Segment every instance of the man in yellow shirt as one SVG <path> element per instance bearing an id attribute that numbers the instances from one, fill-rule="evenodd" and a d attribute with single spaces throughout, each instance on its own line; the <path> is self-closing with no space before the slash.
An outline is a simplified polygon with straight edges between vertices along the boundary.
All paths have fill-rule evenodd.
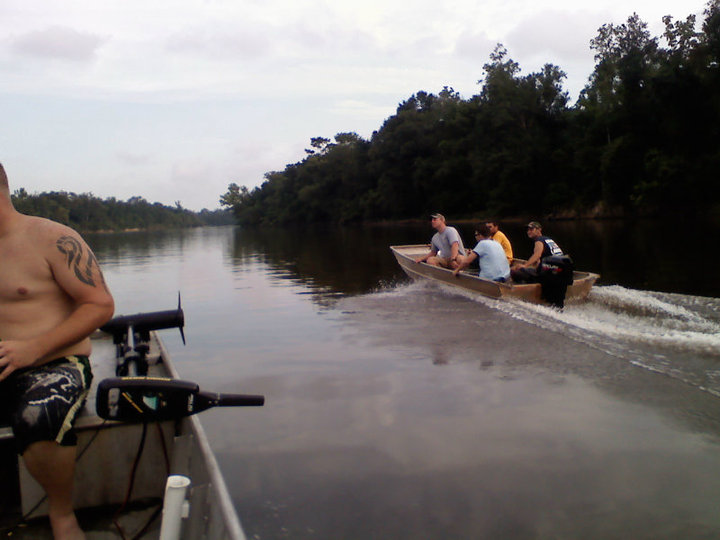
<path id="1" fill-rule="evenodd" d="M 509 264 L 512 265 L 513 259 L 513 253 L 512 248 L 510 242 L 506 236 L 503 232 L 499 230 L 499 226 L 497 221 L 489 220 L 485 222 L 491 233 L 490 239 L 497 241 L 502 247 L 504 251 L 507 258 Z"/>

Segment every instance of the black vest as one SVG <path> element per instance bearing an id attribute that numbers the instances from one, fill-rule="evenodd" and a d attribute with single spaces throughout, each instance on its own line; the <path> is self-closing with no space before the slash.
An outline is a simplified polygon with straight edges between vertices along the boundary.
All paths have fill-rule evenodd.
<path id="1" fill-rule="evenodd" d="M 536 242 L 540 240 L 543 244 L 543 252 L 540 259 L 550 256 L 558 256 L 563 255 L 563 251 L 561 249 L 551 238 L 544 236 L 540 236 L 535 239 Z"/>

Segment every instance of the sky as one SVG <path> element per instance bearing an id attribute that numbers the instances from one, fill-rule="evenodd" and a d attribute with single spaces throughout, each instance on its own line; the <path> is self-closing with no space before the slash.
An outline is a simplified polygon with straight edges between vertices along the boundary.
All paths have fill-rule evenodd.
<path id="1" fill-rule="evenodd" d="M 134 196 L 194 210 L 220 208 L 219 199 L 232 182 L 252 188 L 264 182 L 264 174 L 302 160 L 311 138 L 352 131 L 367 139 L 396 111 L 398 105 L 420 90 L 436 94 L 449 85 L 465 99 L 481 92 L 482 67 L 497 43 L 502 43 L 525 74 L 540 70 L 545 63 L 554 63 L 568 74 L 564 86 L 573 102 L 591 75 L 595 62 L 588 44 L 602 24 L 621 24 L 636 11 L 654 36 L 662 36 L 664 14 L 682 20 L 695 13 L 702 22 L 705 0 L 595 0 L 591 3 L 566 0 L 365 0 L 361 2 L 288 0 L 4 0 L 0 4 L 0 155 L 13 191 L 21 187 L 30 192 L 67 191 L 125 200 Z"/>

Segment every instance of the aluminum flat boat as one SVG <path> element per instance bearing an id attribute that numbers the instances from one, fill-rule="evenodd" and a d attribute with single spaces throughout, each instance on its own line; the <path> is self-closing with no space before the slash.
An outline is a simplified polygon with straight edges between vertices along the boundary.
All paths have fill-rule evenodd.
<path id="1" fill-rule="evenodd" d="M 414 280 L 426 280 L 445 284 L 485 296 L 493 298 L 513 298 L 537 304 L 545 303 L 542 294 L 541 285 L 537 283 L 527 284 L 518 284 L 510 282 L 502 283 L 481 278 L 477 275 L 477 271 L 465 270 L 454 276 L 452 271 L 447 269 L 425 263 L 416 263 L 415 259 L 424 255 L 430 250 L 430 245 L 422 244 L 420 245 L 408 245 L 390 246 L 391 251 L 405 273 Z M 593 285 L 600 276 L 594 273 L 574 271 L 572 284 L 568 286 L 565 299 L 570 302 L 585 299 L 588 295 Z"/>

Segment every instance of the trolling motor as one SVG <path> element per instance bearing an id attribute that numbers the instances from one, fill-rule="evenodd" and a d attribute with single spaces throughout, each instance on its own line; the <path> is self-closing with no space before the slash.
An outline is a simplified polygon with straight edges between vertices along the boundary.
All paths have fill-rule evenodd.
<path id="1" fill-rule="evenodd" d="M 116 350 L 116 377 L 104 379 L 97 384 L 96 409 L 98 416 L 110 420 L 136 422 L 177 419 L 195 414 L 213 407 L 240 406 L 264 406 L 264 395 L 223 394 L 201 391 L 197 383 L 162 377 L 147 377 L 149 365 L 150 331 L 178 327 L 184 344 L 184 315 L 181 305 L 180 294 L 178 294 L 178 308 L 173 310 L 141 313 L 113 318 L 99 329 L 112 335 Z"/>
<path id="2" fill-rule="evenodd" d="M 159 421 L 177 419 L 195 414 L 213 407 L 240 406 L 263 406 L 265 397 L 261 395 L 224 394 L 200 391 L 198 384 L 193 382 L 166 378 L 144 377 L 120 377 L 104 379 L 98 385 L 96 406 L 97 414 L 104 419 L 135 422 Z"/>
<path id="3" fill-rule="evenodd" d="M 184 328 L 184 313 L 181 307 L 180 293 L 178 296 L 178 307 L 174 310 L 140 313 L 132 315 L 115 317 L 99 329 L 112 335 L 116 349 L 116 376 L 123 376 L 134 375 L 145 376 L 148 372 L 148 361 L 147 356 L 150 349 L 150 331 L 178 327 L 184 345 L 185 343 Z"/>

